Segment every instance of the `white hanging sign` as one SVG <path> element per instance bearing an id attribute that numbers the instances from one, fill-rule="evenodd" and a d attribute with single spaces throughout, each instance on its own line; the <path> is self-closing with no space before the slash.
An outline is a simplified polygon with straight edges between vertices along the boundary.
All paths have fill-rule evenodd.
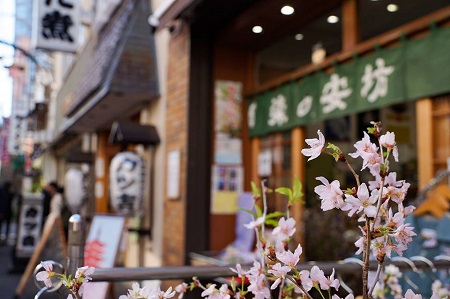
<path id="1" fill-rule="evenodd" d="M 112 207 L 118 214 L 122 215 L 133 216 L 140 213 L 143 199 L 144 191 L 145 166 L 144 161 L 139 155 L 133 152 L 120 152 L 111 160 L 110 169 L 110 198 Z"/>
<path id="2" fill-rule="evenodd" d="M 34 9 L 33 30 L 33 44 L 35 48 L 53 51 L 74 52 L 78 49 L 78 41 L 79 29 L 81 25 L 80 10 L 80 1 L 72 0 L 36 0 Z"/>

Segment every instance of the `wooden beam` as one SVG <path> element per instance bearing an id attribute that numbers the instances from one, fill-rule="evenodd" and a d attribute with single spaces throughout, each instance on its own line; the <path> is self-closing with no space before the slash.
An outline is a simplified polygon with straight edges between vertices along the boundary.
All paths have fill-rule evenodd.
<path id="1" fill-rule="evenodd" d="M 419 190 L 422 190 L 425 185 L 427 185 L 434 175 L 433 162 L 433 147 L 432 102 L 433 101 L 429 98 L 416 101 L 416 130 L 417 134 L 416 139 L 418 140 L 417 144 L 418 174 L 418 180 Z"/>
<path id="2" fill-rule="evenodd" d="M 354 49 L 360 40 L 360 33 L 359 10 L 359 0 L 344 0 L 342 4 L 342 51 L 350 51 Z"/>

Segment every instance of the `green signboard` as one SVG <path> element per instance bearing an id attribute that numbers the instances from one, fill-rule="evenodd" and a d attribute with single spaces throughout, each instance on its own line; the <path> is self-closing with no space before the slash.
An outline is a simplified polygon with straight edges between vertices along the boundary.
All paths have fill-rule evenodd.
<path id="1" fill-rule="evenodd" d="M 376 49 L 373 54 L 362 57 L 355 57 L 351 62 L 335 66 L 333 73 L 329 74 L 320 71 L 305 77 L 301 81 L 288 83 L 274 90 L 268 91 L 249 100 L 248 111 L 248 123 L 250 136 L 259 136 L 274 132 L 287 130 L 294 127 L 391 105 L 403 102 L 450 92 L 450 28 L 431 30 L 427 36 L 419 40 L 403 40 L 398 47 L 387 49 Z"/>

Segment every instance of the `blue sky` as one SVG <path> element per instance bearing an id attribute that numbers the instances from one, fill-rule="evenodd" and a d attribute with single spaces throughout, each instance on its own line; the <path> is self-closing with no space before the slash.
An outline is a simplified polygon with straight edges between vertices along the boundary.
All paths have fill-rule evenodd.
<path id="1" fill-rule="evenodd" d="M 0 113 L 1 116 L 9 116 L 11 112 L 12 85 L 12 81 L 8 74 L 8 70 L 4 67 L 11 65 L 14 51 L 12 47 L 0 44 Z M 10 0 L 6 1 L 0 1 L 0 24 L 2 24 L 2 30 L 0 30 L 0 40 L 12 43 L 14 39 L 14 0 Z"/>

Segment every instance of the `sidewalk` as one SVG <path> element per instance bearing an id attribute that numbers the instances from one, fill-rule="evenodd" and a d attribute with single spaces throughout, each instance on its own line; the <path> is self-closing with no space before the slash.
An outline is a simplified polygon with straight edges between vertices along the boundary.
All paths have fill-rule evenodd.
<path id="1" fill-rule="evenodd" d="M 35 295 L 39 292 L 39 290 L 34 283 L 34 278 L 32 274 L 27 282 L 26 286 L 20 296 L 16 297 L 16 289 L 19 284 L 29 260 L 22 260 L 19 262 L 14 263 L 13 259 L 13 255 L 15 248 L 14 244 L 15 240 L 15 227 L 12 231 L 6 244 L 0 244 L 0 299 L 34 299 Z M 131 289 L 132 281 L 126 282 L 117 282 L 113 283 L 113 294 L 109 294 L 106 299 L 117 299 L 119 296 L 127 293 L 128 289 Z M 62 297 L 58 295 L 58 291 L 53 293 L 45 293 L 38 299 L 66 299 L 67 295 Z M 155 282 L 148 282 L 145 284 L 149 287 L 150 285 L 155 286 Z"/>

